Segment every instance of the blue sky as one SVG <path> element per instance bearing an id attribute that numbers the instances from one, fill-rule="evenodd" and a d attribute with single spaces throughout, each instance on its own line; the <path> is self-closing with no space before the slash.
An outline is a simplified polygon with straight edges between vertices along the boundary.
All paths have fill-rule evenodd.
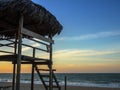
<path id="1" fill-rule="evenodd" d="M 106 45 L 106 43 L 109 44 L 118 42 L 119 38 L 120 39 L 119 35 L 120 31 L 120 14 L 119 9 L 120 11 L 120 5 L 119 7 L 120 1 L 118 0 L 61 0 L 63 1 L 59 0 L 32 0 L 35 2 L 39 4 L 40 4 L 46 8 L 57 17 L 57 18 L 63 26 L 64 27 L 62 32 L 61 35 L 56 37 L 57 38 L 64 38 L 67 40 L 63 40 L 62 43 L 64 43 L 63 41 L 70 43 L 73 41 L 73 43 L 79 43 L 83 48 L 87 45 L 85 44 L 90 44 L 91 47 L 93 47 L 93 43 L 97 48 L 97 45 L 99 45 L 102 43 L 103 43 L 102 45 Z M 76 38 L 80 39 L 81 40 L 74 39 L 72 38 Z M 82 37 L 85 38 L 85 40 L 81 39 Z M 96 37 L 93 35 L 98 35 L 98 37 Z M 86 39 L 85 37 L 89 36 Z M 71 49 L 73 45 L 74 46 L 72 43 Z M 104 33 L 104 37 L 103 35 Z M 105 35 L 106 33 L 106 37 Z M 100 48 L 99 46 L 98 48 Z M 82 45 L 83 44 L 85 45 Z"/>
<path id="2" fill-rule="evenodd" d="M 120 72 L 120 68 L 119 70 L 120 64 L 120 0 L 32 0 L 35 2 L 43 6 L 49 10 L 52 14 L 56 16 L 56 17 L 60 22 L 63 26 L 63 30 L 59 36 L 54 36 L 55 42 L 54 49 L 54 53 L 55 67 L 58 68 L 58 72 L 116 72 Z M 75 69 L 75 71 L 73 70 L 70 71 L 70 69 Z M 83 68 L 85 69 L 80 69 Z"/>

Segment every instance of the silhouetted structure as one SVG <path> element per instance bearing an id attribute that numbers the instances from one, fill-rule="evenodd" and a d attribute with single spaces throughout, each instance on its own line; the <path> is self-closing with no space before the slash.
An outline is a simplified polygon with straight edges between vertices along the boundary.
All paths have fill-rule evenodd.
<path id="1" fill-rule="evenodd" d="M 0 61 L 7 61 L 12 62 L 13 66 L 13 79 L 12 90 L 20 90 L 20 78 L 21 64 L 31 64 L 32 66 L 32 70 L 31 75 L 32 73 L 31 82 L 31 90 L 35 89 L 34 88 L 33 86 L 34 84 L 34 69 L 37 72 L 46 90 L 52 90 L 54 87 L 59 89 L 60 90 L 60 87 L 58 82 L 54 74 L 55 69 L 52 69 L 52 45 L 54 42 L 52 39 L 52 37 L 56 34 L 60 34 L 62 27 L 60 23 L 57 20 L 51 13 L 41 6 L 32 2 L 31 0 L 0 0 L 0 44 L 1 49 L 0 50 L 1 54 L 0 55 Z M 24 44 L 23 40 L 24 38 L 35 42 L 44 46 L 44 48 L 39 48 L 28 44 Z M 37 51 L 42 51 L 48 53 L 48 57 L 47 59 L 45 58 L 36 57 Z M 22 51 L 22 47 L 27 47 L 31 48 L 32 52 L 32 55 L 24 55 Z M 42 65 L 47 65 L 48 67 L 48 69 L 38 68 Z M 46 75 L 41 74 L 41 71 L 48 71 L 49 73 L 50 74 Z M 46 82 L 44 79 L 44 77 L 48 77 L 49 79 L 48 84 L 46 84 Z M 12 49 L 8 49 L 4 50 L 4 47 L 10 48 Z M 56 86 L 53 85 L 53 80 L 56 84 Z"/>

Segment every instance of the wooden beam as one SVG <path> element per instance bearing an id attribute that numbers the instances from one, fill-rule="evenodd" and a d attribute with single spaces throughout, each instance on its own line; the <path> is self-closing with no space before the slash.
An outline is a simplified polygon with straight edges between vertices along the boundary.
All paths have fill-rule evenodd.
<path id="1" fill-rule="evenodd" d="M 23 15 L 21 15 L 19 19 L 19 23 L 18 32 L 18 51 L 17 64 L 17 70 L 16 83 L 16 90 L 20 90 L 20 80 L 21 66 L 21 59 L 22 45 L 22 35 L 21 31 L 23 27 Z"/>
<path id="2" fill-rule="evenodd" d="M 35 65 L 48 65 L 50 63 L 48 62 L 34 62 Z M 31 66 L 32 62 L 21 62 L 21 64 L 30 64 Z"/>
<path id="3" fill-rule="evenodd" d="M 48 44 L 44 43 L 33 38 L 28 38 L 28 39 L 36 42 L 44 45 L 48 46 Z"/>
<path id="4" fill-rule="evenodd" d="M 24 46 L 37 49 L 38 50 L 45 51 L 43 52 L 48 52 L 48 50 L 46 50 L 39 48 L 31 46 L 26 44 L 21 44 Z"/>
<path id="5" fill-rule="evenodd" d="M 0 50 L 0 52 L 7 53 L 13 54 L 15 53 L 11 52 Z"/>
<path id="6" fill-rule="evenodd" d="M 12 86 L 12 90 L 15 90 L 15 86 L 16 74 L 15 75 L 16 71 L 16 67 L 17 57 L 16 59 L 13 59 L 13 63 L 12 61 L 13 65 L 13 73 Z M 18 39 L 17 34 L 15 34 L 15 41 L 11 41 L 11 40 L 8 42 L 13 42 L 14 44 L 14 55 L 16 55 L 16 58 L 17 56 L 16 53 L 17 55 L 17 37 Z"/>
<path id="7" fill-rule="evenodd" d="M 49 61 L 49 59 L 37 58 L 27 56 L 23 55 L 22 56 L 22 60 L 25 61 Z"/>
<path id="8" fill-rule="evenodd" d="M 54 43 L 54 41 L 49 38 L 46 38 L 41 35 L 31 31 L 25 28 L 22 28 L 22 29 L 21 33 L 32 37 L 35 38 L 42 40 L 49 43 Z"/>
<path id="9" fill-rule="evenodd" d="M 0 61 L 11 61 L 16 60 L 17 56 L 15 55 L 0 55 Z"/>
<path id="10" fill-rule="evenodd" d="M 35 61 L 36 63 L 39 62 L 48 62 L 48 64 L 50 60 L 49 59 L 35 58 L 27 56 L 22 55 L 21 58 L 22 61 L 27 61 L 31 62 Z M 18 55 L 16 55 L 18 54 L 14 55 L 14 52 L 13 55 L 0 55 L 0 61 L 11 61 L 16 60 Z"/>
<path id="11" fill-rule="evenodd" d="M 49 88 L 50 86 L 49 90 L 53 90 L 53 77 L 52 64 L 53 61 L 51 60 L 53 59 L 52 56 L 52 43 L 50 43 L 50 47 L 48 48 L 50 48 L 50 52 L 49 55 L 50 61 L 49 65 L 48 65 L 50 70 L 49 73 L 50 74 L 49 81 Z M 52 35 L 49 35 L 49 36 L 52 41 Z"/>
<path id="12" fill-rule="evenodd" d="M 9 46 L 15 43 L 9 43 L 7 44 L 0 44 L 0 47 L 5 46 L 14 48 L 12 47 L 14 46 Z"/>
<path id="13" fill-rule="evenodd" d="M 32 69 L 31 82 L 31 90 L 34 90 L 34 66 L 35 68 L 34 59 L 32 65 Z M 35 48 L 33 48 L 33 59 L 35 56 Z"/>

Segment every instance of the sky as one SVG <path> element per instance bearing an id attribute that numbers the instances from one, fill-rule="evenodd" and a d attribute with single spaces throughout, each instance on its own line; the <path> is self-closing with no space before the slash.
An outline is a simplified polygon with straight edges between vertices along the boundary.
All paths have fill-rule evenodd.
<path id="1" fill-rule="evenodd" d="M 43 6 L 53 14 L 62 25 L 63 29 L 60 35 L 57 35 L 54 37 L 55 43 L 53 46 L 53 60 L 54 68 L 56 68 L 58 73 L 63 73 L 61 72 L 68 73 L 120 73 L 120 0 L 31 0 L 34 2 Z M 29 67 L 31 66 L 23 66 L 23 72 L 30 72 Z M 4 63 L 1 66 L 3 65 L 7 67 L 9 63 L 2 62 Z M 9 73 L 13 69 L 11 68 L 6 68 Z M 31 42 L 32 45 L 39 47 L 39 45 Z M 25 51 L 29 51 L 29 48 L 25 48 L 24 47 Z M 5 72 L 4 70 L 0 68 L 0 72 Z"/>

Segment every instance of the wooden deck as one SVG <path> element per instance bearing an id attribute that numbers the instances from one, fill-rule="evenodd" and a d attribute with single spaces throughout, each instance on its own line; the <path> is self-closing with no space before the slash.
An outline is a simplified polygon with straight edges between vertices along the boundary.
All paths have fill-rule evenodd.
<path id="1" fill-rule="evenodd" d="M 34 64 L 32 63 L 36 64 L 34 63 L 41 64 L 49 64 L 50 62 L 50 60 L 49 59 L 35 58 L 28 56 L 22 55 L 21 58 L 21 64 Z M 19 55 L 15 54 L 17 55 L 1 55 L 0 57 L 0 61 L 6 61 L 11 62 L 17 64 L 17 56 Z"/>

